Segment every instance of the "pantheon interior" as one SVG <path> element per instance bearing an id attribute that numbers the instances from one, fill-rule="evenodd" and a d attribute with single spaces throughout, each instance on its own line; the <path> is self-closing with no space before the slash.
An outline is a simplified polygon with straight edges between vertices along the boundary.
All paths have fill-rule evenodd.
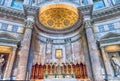
<path id="1" fill-rule="evenodd" d="M 0 0 L 0 80 L 21 80 L 26 81 L 24 80 L 37 81 L 120 81 L 120 0 Z"/>

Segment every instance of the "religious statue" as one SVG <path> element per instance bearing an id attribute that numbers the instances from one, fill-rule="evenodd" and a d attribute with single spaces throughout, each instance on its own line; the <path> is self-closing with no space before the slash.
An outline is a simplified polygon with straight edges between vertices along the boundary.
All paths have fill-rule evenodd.
<path id="1" fill-rule="evenodd" d="M 111 59 L 111 62 L 115 73 L 115 77 L 116 76 L 120 75 L 120 58 L 119 58 L 114 55 L 113 55 Z"/>
<path id="2" fill-rule="evenodd" d="M 3 75 L 3 66 L 5 62 L 4 56 L 5 55 L 1 54 L 0 59 L 0 79 L 2 79 Z"/>

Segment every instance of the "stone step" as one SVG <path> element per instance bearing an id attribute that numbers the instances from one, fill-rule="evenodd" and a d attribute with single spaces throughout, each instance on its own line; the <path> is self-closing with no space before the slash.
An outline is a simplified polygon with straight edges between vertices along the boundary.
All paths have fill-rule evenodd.
<path id="1" fill-rule="evenodd" d="M 59 78 L 52 78 L 50 79 L 45 79 L 42 81 L 92 81 L 89 79 L 73 79 L 65 78 L 67 79 Z"/>
<path id="2" fill-rule="evenodd" d="M 92 81 L 89 79 L 79 79 L 71 78 L 73 79 L 69 78 L 51 78 L 47 79 L 34 79 L 29 81 Z"/>

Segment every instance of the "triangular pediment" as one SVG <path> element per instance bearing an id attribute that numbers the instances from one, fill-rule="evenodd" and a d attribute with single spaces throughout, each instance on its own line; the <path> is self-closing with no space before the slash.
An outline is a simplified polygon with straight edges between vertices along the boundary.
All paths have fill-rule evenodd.
<path id="1" fill-rule="evenodd" d="M 101 38 L 102 41 L 102 39 L 106 39 L 113 38 L 120 37 L 120 34 L 111 32 L 108 33 Z"/>
<path id="2" fill-rule="evenodd" d="M 8 40 L 6 39 L 11 40 L 18 40 L 13 36 L 11 35 L 6 33 L 2 33 L 1 35 L 0 33 L 0 39 L 5 39 Z"/>

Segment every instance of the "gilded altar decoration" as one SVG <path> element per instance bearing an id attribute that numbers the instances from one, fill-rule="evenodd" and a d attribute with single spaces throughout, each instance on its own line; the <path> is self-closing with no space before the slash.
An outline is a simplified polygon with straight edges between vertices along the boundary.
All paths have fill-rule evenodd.
<path id="1" fill-rule="evenodd" d="M 62 49 L 56 49 L 56 54 L 55 52 L 56 55 L 57 60 L 58 59 L 62 58 Z"/>
<path id="2" fill-rule="evenodd" d="M 57 63 L 48 63 L 44 65 L 38 64 L 36 62 L 36 64 L 32 66 L 31 77 L 32 81 L 34 79 L 38 79 L 51 78 L 49 77 L 56 78 L 67 78 L 69 76 L 71 78 L 84 79 L 88 79 L 86 65 L 82 64 L 83 63 L 80 64 L 76 63 L 78 64 L 74 64 L 70 63 L 71 64 L 66 63 L 62 63 L 62 65 L 61 66 L 57 65 L 55 64 Z"/>
<path id="3" fill-rule="evenodd" d="M 62 29 L 67 28 L 71 26 L 77 22 L 78 18 L 78 16 L 77 9 L 68 5 L 62 4 L 58 4 L 54 5 L 50 5 L 44 8 L 41 8 L 39 14 L 39 19 L 42 24 L 50 28 L 58 29 Z"/>

